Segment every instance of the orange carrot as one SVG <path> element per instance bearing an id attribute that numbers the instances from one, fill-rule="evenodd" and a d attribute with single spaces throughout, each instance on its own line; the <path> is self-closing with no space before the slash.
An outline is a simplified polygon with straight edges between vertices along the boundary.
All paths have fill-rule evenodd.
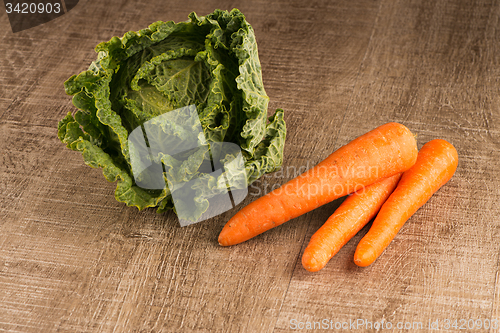
<path id="1" fill-rule="evenodd" d="M 343 202 L 334 213 L 326 222 L 311 238 L 309 243 L 304 252 L 302 259 L 303 268 L 311 272 L 316 272 L 323 268 L 334 255 L 373 218 L 374 218 L 384 203 L 396 187 L 403 173 L 399 173 L 393 176 L 359 190 L 347 198 Z"/>
<path id="2" fill-rule="evenodd" d="M 355 191 L 360 188 L 409 169 L 415 163 L 418 152 L 414 136 L 405 126 L 397 123 L 387 123 L 359 137 L 336 151 L 319 164 L 280 187 L 254 201 L 242 209 L 232 217 L 224 227 L 219 236 L 219 244 L 223 246 L 234 245 L 245 241 L 283 223 L 308 212 L 318 207 Z"/>
<path id="3" fill-rule="evenodd" d="M 431 196 L 453 176 L 458 164 L 458 155 L 456 150 L 451 144 L 444 140 L 436 139 L 425 144 L 419 152 L 416 164 L 403 174 L 397 187 L 381 208 L 369 231 L 360 241 L 355 252 L 354 261 L 358 266 L 364 267 L 369 265 L 376 260 L 390 243 L 407 220 L 424 204 L 429 200 Z"/>

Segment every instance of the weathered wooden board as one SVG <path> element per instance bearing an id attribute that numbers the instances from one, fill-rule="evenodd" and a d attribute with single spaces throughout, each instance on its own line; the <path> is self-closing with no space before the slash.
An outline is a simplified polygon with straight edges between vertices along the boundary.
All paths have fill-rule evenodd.
<path id="1" fill-rule="evenodd" d="M 500 80 L 500 2 L 491 0 L 465 1 L 358 0 L 354 1 L 105 1 L 87 0 L 53 22 L 13 34 L 5 11 L 0 13 L 0 331 L 19 332 L 293 332 L 294 326 L 326 320 L 331 325 L 358 320 L 391 323 L 395 332 L 397 323 L 422 323 L 425 332 L 431 320 L 443 329 L 447 319 L 453 320 L 500 320 L 499 222 L 500 210 Z M 216 8 L 229 9 L 241 9 L 256 32 L 266 91 L 271 98 L 270 109 L 284 108 L 288 131 L 283 170 L 263 177 L 250 188 L 250 195 L 235 209 L 198 224 L 180 229 L 174 213 L 157 214 L 152 210 L 137 211 L 114 200 L 115 184 L 105 182 L 101 171 L 85 166 L 80 155 L 65 148 L 56 137 L 57 122 L 74 108 L 62 85 L 69 76 L 84 70 L 95 57 L 94 45 L 130 30 L 138 30 L 157 20 L 183 21 L 192 10 L 203 16 Z M 390 121 L 402 122 L 416 134 L 419 147 L 437 136 L 455 144 L 461 160 L 455 177 L 412 217 L 380 259 L 368 268 L 355 267 L 352 258 L 357 242 L 368 229 L 364 228 L 320 273 L 309 273 L 302 268 L 300 258 L 309 239 L 340 203 L 340 199 L 237 246 L 222 249 L 215 240 L 223 225 L 239 208 L 322 160 L 337 148 L 374 127 Z"/>

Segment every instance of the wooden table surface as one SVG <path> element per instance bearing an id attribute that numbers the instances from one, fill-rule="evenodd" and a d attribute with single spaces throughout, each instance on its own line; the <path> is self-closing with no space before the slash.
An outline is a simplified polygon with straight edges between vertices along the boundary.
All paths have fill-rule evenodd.
<path id="1" fill-rule="evenodd" d="M 383 331 L 429 331 L 429 321 L 443 331 L 479 331 L 498 331 L 500 316 L 500 179 L 500 2 L 491 0 L 463 1 L 448 0 L 260 1 L 170 1 L 82 0 L 73 10 L 51 22 L 13 34 L 6 13 L 0 15 L 0 331 L 13 332 L 274 332 L 303 331 L 318 322 L 335 331 L 376 331 L 377 323 L 385 323 Z M 250 190 L 250 195 L 237 208 L 203 222 L 182 229 L 173 213 L 158 214 L 152 209 L 138 211 L 114 200 L 115 184 L 106 182 L 101 171 L 84 165 L 81 155 L 68 149 L 56 138 L 56 124 L 69 111 L 75 110 L 62 85 L 67 78 L 86 69 L 95 58 L 94 45 L 131 30 L 139 30 L 158 20 L 184 21 L 192 10 L 203 16 L 216 8 L 240 8 L 254 28 L 257 37 L 265 87 L 270 99 L 270 112 L 283 107 L 288 130 L 282 171 L 262 177 Z M 301 256 L 311 236 L 342 201 L 334 201 L 240 245 L 224 248 L 218 245 L 217 236 L 228 219 L 245 204 L 315 164 L 352 139 L 391 120 L 403 124 L 416 134 L 419 148 L 430 139 L 442 138 L 456 145 L 460 159 L 457 174 L 410 219 L 381 257 L 371 267 L 359 268 L 353 262 L 353 253 L 367 226 L 318 273 L 309 273 L 301 266 Z"/>

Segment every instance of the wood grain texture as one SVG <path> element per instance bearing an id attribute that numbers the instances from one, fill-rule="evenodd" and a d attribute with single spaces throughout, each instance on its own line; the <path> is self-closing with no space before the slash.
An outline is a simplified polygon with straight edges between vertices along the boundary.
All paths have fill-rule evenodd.
<path id="1" fill-rule="evenodd" d="M 500 95 L 500 2 L 491 0 L 463 1 L 358 0 L 354 1 L 168 1 L 86 0 L 59 19 L 13 35 L 5 12 L 0 15 L 0 332 L 294 332 L 292 323 L 321 321 L 346 322 L 361 319 L 373 322 L 423 322 L 425 332 L 429 321 L 500 319 L 500 203 Z M 198 224 L 181 229 L 173 212 L 160 215 L 149 209 L 140 212 L 114 200 L 114 185 L 105 181 L 101 171 L 85 166 L 80 155 L 65 148 L 56 137 L 57 121 L 74 108 L 62 85 L 69 76 L 84 70 L 95 57 L 94 45 L 130 30 L 138 30 L 157 20 L 183 21 L 192 10 L 203 16 L 216 8 L 229 9 L 240 8 L 256 31 L 265 87 L 271 99 L 270 110 L 284 108 L 288 131 L 283 169 L 263 177 L 250 188 L 250 195 L 235 209 Z M 337 200 L 240 245 L 221 249 L 216 240 L 223 225 L 239 208 L 318 163 L 337 148 L 369 130 L 389 121 L 402 122 L 416 134 L 419 147 L 433 138 L 443 138 L 456 145 L 460 160 L 456 176 L 410 219 L 383 255 L 369 268 L 358 268 L 352 260 L 356 244 L 369 227 L 365 228 L 318 273 L 309 273 L 301 267 L 300 257 L 311 236 L 342 201 Z"/>

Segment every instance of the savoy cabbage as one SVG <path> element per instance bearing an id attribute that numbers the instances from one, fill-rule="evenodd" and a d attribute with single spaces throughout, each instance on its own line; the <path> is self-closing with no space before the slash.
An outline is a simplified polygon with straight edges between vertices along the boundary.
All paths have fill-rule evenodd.
<path id="1" fill-rule="evenodd" d="M 102 168 L 105 178 L 111 182 L 117 182 L 115 196 L 118 201 L 140 208 L 157 207 L 158 212 L 174 209 L 171 188 L 155 189 L 142 188 L 134 179 L 128 138 L 132 131 L 158 116 L 189 105 L 196 107 L 206 142 L 199 142 L 209 146 L 213 143 L 230 142 L 240 146 L 243 158 L 247 186 L 264 174 L 276 170 L 281 166 L 286 132 L 283 110 L 279 109 L 268 119 L 267 112 L 269 99 L 264 90 L 256 41 L 253 29 L 239 10 L 234 9 L 230 12 L 218 10 L 204 17 L 191 13 L 188 21 L 179 23 L 159 21 L 140 31 L 126 33 L 122 38 L 115 37 L 96 46 L 97 58 L 87 70 L 68 79 L 65 83 L 66 93 L 73 96 L 73 103 L 78 110 L 73 114 L 69 113 L 58 124 L 58 137 L 69 148 L 82 153 L 85 163 L 91 167 Z M 165 171 L 181 164 L 188 173 L 210 184 L 207 190 L 197 192 L 195 218 L 207 209 L 207 198 L 217 193 L 225 185 L 199 169 L 200 161 L 194 161 L 194 157 L 178 163 L 170 156 L 159 156 Z M 201 159 L 211 158 L 207 154 L 202 155 Z"/>

